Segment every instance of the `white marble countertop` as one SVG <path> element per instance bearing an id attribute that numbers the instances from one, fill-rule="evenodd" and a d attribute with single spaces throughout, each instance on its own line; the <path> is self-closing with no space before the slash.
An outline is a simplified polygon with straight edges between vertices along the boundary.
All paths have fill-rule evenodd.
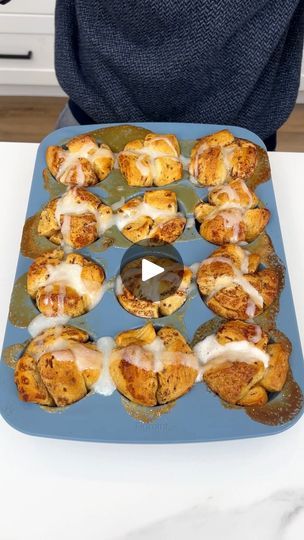
<path id="1" fill-rule="evenodd" d="M 287 431 L 275 436 L 247 440 L 185 445 L 122 445 L 87 443 L 35 438 L 14 431 L 0 416 L 0 540 L 49 540 L 108 539 L 169 540 L 190 539 L 223 540 L 298 540 L 303 537 L 304 521 L 304 415 L 297 424 Z M 0 244 L 1 261 L 0 270 L 0 344 L 2 343 L 29 192 L 37 144 L 0 143 L 1 183 Z M 304 242 L 303 235 L 304 173 L 304 154 L 278 153 L 270 155 L 273 179 L 301 337 L 304 348 Z"/>

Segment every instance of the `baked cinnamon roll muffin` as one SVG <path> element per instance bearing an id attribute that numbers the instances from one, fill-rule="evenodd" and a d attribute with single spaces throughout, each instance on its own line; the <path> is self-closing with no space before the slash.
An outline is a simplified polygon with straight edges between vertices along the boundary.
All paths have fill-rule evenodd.
<path id="1" fill-rule="evenodd" d="M 227 185 L 216 188 L 208 193 L 208 202 L 200 201 L 196 206 L 194 210 L 194 214 L 197 221 L 201 224 L 199 230 L 201 236 L 210 242 L 219 245 L 227 243 L 250 242 L 254 240 L 265 228 L 270 218 L 270 210 L 258 207 L 259 202 L 257 197 L 253 191 L 251 191 L 243 180 L 236 180 Z"/>
<path id="2" fill-rule="evenodd" d="M 215 186 L 220 185 L 235 179 L 245 179 L 253 174 L 257 161 L 257 152 L 256 145 L 247 140 L 237 138 L 228 130 L 223 130 L 216 133 L 203 137 L 197 141 L 192 150 L 189 168 L 190 175 L 200 184 L 204 186 Z"/>
<path id="3" fill-rule="evenodd" d="M 68 186 L 92 186 L 105 179 L 114 167 L 114 156 L 109 146 L 105 144 L 98 145 L 92 136 L 85 134 L 76 137 L 67 142 L 64 147 L 60 146 L 48 146 L 46 153 L 46 161 L 48 169 L 58 182 Z"/>
<path id="4" fill-rule="evenodd" d="M 274 300 L 278 294 L 279 282 L 277 273 L 274 269 L 268 268 L 259 269 L 260 257 L 257 253 L 251 253 L 240 247 L 232 244 L 228 244 L 216 250 L 200 264 L 197 274 L 197 284 L 205 302 L 212 311 L 224 318 L 245 320 L 250 319 L 262 313 Z"/>
<path id="5" fill-rule="evenodd" d="M 268 335 L 257 325 L 240 321 L 228 321 L 222 325 L 216 333 L 209 336 L 195 345 L 193 350 L 201 367 L 200 376 L 210 389 L 226 402 L 243 406 L 256 406 L 265 404 L 269 398 L 268 392 L 280 392 L 285 384 L 288 372 L 290 351 L 285 342 L 279 342 L 271 343 Z"/>
<path id="6" fill-rule="evenodd" d="M 185 339 L 175 328 L 165 327 L 157 330 L 149 323 L 142 328 L 122 332 L 115 337 L 116 346 L 111 354 L 110 373 L 118 391 L 131 401 L 146 406 L 154 406 L 172 401 L 180 397 L 190 390 L 196 380 L 198 369 L 197 361 Z"/>
<path id="7" fill-rule="evenodd" d="M 41 212 L 38 227 L 38 234 L 47 238 L 52 242 L 57 245 L 78 249 L 82 248 L 96 241 L 112 224 L 112 209 L 103 203 L 101 199 L 94 194 L 82 188 L 72 188 L 65 193 L 60 197 L 50 201 Z"/>
<path id="8" fill-rule="evenodd" d="M 96 344 L 90 342 L 88 334 L 84 331 L 77 328 L 60 326 L 46 330 L 32 340 L 26 348 L 22 356 L 17 363 L 15 371 L 15 381 L 20 399 L 24 401 L 45 405 L 62 407 L 82 399 L 90 390 L 99 378 L 102 364 L 102 353 L 97 350 Z"/>
<path id="9" fill-rule="evenodd" d="M 84 331 L 76 328 L 62 326 L 46 330 L 32 340 L 17 363 L 15 371 L 15 382 L 21 400 L 42 405 L 64 407 L 85 397 L 90 390 L 109 395 L 116 389 L 133 402 L 148 406 L 166 403 L 174 400 L 186 393 L 194 385 L 198 372 L 198 363 L 184 337 L 176 329 L 165 327 L 156 331 L 150 322 L 145 327 L 120 333 L 116 336 L 115 341 L 111 338 L 100 338 L 97 343 L 90 342 L 88 334 Z"/>
<path id="10" fill-rule="evenodd" d="M 172 134 L 165 135 L 161 134 L 149 133 L 145 138 L 132 141 L 127 143 L 123 151 L 118 154 L 118 161 L 121 173 L 130 186 L 164 186 L 181 179 L 183 174 L 182 164 L 180 158 L 180 148 L 177 138 Z"/>
<path id="11" fill-rule="evenodd" d="M 76 317 L 81 315 L 94 308 L 101 299 L 104 291 L 105 274 L 103 270 L 100 266 L 78 254 L 71 254 L 65 255 L 63 250 L 58 249 L 48 253 L 46 253 L 36 259 L 30 267 L 27 276 L 27 291 L 36 304 L 39 311 L 48 317 L 63 316 Z"/>
<path id="12" fill-rule="evenodd" d="M 187 298 L 191 283 L 192 273 L 189 267 L 183 267 L 178 263 L 167 258 L 161 258 L 150 256 L 146 258 L 153 263 L 164 268 L 164 277 L 157 276 L 157 281 L 155 285 L 158 290 L 154 290 L 154 284 L 149 279 L 147 283 L 142 281 L 142 259 L 137 259 L 125 265 L 117 279 L 116 284 L 116 293 L 118 300 L 124 309 L 136 316 L 146 318 L 156 318 L 170 315 L 179 309 L 185 302 Z"/>
<path id="13" fill-rule="evenodd" d="M 177 198 L 174 192 L 166 190 L 157 190 L 153 191 L 147 191 L 141 196 L 131 199 L 124 204 L 117 210 L 116 219 L 116 223 L 118 228 L 127 239 L 134 243 L 149 239 L 153 244 L 166 243 L 173 243 L 182 233 L 186 223 L 186 219 L 182 214 L 178 212 Z"/>

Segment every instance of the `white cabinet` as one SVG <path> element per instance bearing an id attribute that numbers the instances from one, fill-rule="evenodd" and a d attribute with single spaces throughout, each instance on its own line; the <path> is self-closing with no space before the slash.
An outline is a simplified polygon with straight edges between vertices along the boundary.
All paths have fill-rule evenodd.
<path id="1" fill-rule="evenodd" d="M 54 67 L 54 20 L 55 0 L 13 0 L 9 3 L 0 7 L 0 95 L 63 95 L 56 78 Z"/>
<path id="2" fill-rule="evenodd" d="M 0 13 L 13 13 L 36 14 L 54 14 L 56 0 L 13 0 L 5 5 L 0 5 Z"/>
<path id="3" fill-rule="evenodd" d="M 8 33 L 14 36 L 14 35 L 22 33 L 23 34 L 38 34 L 36 33 L 49 34 L 54 35 L 54 15 L 37 15 L 9 14 L 3 15 L 0 8 L 0 34 L 4 33 Z"/>
<path id="4" fill-rule="evenodd" d="M 53 48 L 54 35 L 40 34 L 8 34 L 2 33 L 0 36 L 0 84 L 11 85 L 19 84 L 26 85 L 36 84 L 41 85 L 57 85 L 57 82 L 54 71 Z"/>

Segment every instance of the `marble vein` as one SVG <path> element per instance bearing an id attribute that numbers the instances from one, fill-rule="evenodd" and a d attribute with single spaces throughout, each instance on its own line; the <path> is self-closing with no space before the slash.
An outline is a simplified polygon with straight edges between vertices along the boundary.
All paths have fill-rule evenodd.
<path id="1" fill-rule="evenodd" d="M 304 509 L 304 491 L 294 490 L 276 492 L 268 497 L 243 506 L 221 509 L 210 499 L 203 504 L 194 506 L 180 513 L 152 523 L 142 528 L 132 530 L 116 538 L 116 540 L 200 540 L 285 540 L 289 528 L 296 516 L 302 513 Z"/>

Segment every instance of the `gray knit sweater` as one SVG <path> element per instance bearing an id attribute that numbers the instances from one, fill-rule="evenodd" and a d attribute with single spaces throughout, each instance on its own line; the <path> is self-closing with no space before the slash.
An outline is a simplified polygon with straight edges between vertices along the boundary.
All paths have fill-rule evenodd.
<path id="1" fill-rule="evenodd" d="M 263 138 L 268 137 L 285 121 L 293 107 L 298 91 L 304 27 L 304 0 L 57 0 L 56 19 L 56 71 L 59 82 L 71 99 L 84 113 L 84 118 L 95 122 L 170 121 L 237 124 L 255 131 Z"/>

